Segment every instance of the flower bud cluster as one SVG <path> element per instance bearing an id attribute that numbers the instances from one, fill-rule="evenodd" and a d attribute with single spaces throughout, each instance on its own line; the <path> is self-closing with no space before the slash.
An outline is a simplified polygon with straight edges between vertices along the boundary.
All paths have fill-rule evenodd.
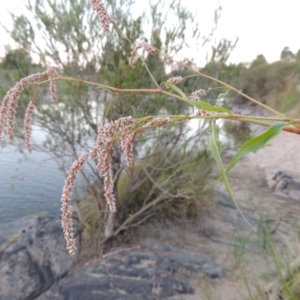
<path id="1" fill-rule="evenodd" d="M 72 212 L 69 203 L 71 200 L 72 191 L 74 186 L 77 175 L 81 168 L 88 158 L 90 154 L 89 153 L 83 155 L 76 160 L 71 167 L 68 172 L 68 174 L 64 184 L 63 191 L 61 199 L 62 205 L 61 209 L 62 213 L 62 218 L 61 222 L 67 246 L 66 247 L 68 251 L 71 256 L 75 255 L 76 249 L 76 242 L 74 236 L 72 220 Z"/>
<path id="2" fill-rule="evenodd" d="M 197 90 L 191 93 L 189 97 L 190 100 L 195 100 L 195 101 L 200 99 L 202 97 L 206 95 L 206 91 L 202 89 L 198 89 L 200 90 Z"/>
<path id="3" fill-rule="evenodd" d="M 143 49 L 150 54 L 153 55 L 157 53 L 157 50 L 152 46 L 146 42 L 145 41 L 141 41 L 143 42 L 138 43 L 133 49 L 131 53 L 131 55 L 129 59 L 129 64 L 133 69 L 135 63 L 137 54 L 137 50 L 141 48 Z"/>
<path id="4" fill-rule="evenodd" d="M 167 80 L 167 82 L 175 84 L 177 84 L 183 81 L 183 77 L 179 76 L 175 76 L 177 77 L 172 77 Z"/>
<path id="5" fill-rule="evenodd" d="M 10 89 L 4 97 L 2 104 L 0 108 L 0 136 L 1 138 L 2 131 L 6 122 L 7 130 L 7 134 L 10 139 L 13 137 L 13 130 L 15 122 L 16 111 L 17 107 L 17 102 L 22 92 L 25 88 L 31 84 L 40 80 L 45 77 L 53 77 L 55 71 L 53 67 L 49 67 L 46 71 L 39 73 L 30 75 L 22 79 L 16 83 L 14 87 Z"/>
<path id="6" fill-rule="evenodd" d="M 168 118 L 163 118 L 157 117 L 148 122 L 133 132 L 128 134 L 129 130 L 125 130 L 122 132 L 120 140 L 121 140 L 121 147 L 126 157 L 127 166 L 132 166 L 133 158 L 133 144 L 137 136 L 141 134 L 147 130 L 148 128 L 155 127 L 159 127 L 164 125 L 165 124 L 171 123 L 171 119 L 167 117 Z"/>
<path id="7" fill-rule="evenodd" d="M 112 167 L 112 159 L 110 154 L 113 149 L 113 145 L 111 141 L 112 136 L 123 129 L 136 123 L 136 120 L 130 116 L 128 117 L 124 117 L 105 125 L 100 125 L 98 130 L 98 134 L 95 146 L 91 153 L 92 158 L 97 158 L 98 162 L 97 165 L 97 169 L 101 170 L 103 174 L 104 180 L 104 189 L 105 193 L 104 195 L 110 210 L 112 211 L 116 211 L 115 199 L 113 191 L 114 189 L 114 183 Z"/>
<path id="8" fill-rule="evenodd" d="M 91 0 L 91 5 L 93 9 L 97 14 L 99 17 L 101 25 L 105 33 L 109 31 L 109 26 L 111 22 L 111 18 L 109 17 L 104 5 L 101 0 Z"/>

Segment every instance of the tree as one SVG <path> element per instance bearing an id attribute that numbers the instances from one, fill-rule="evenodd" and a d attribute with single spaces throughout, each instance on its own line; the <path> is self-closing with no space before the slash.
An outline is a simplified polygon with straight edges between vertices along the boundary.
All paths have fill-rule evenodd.
<path id="1" fill-rule="evenodd" d="M 296 55 L 296 61 L 299 62 L 300 62 L 300 49 L 299 49 Z"/>
<path id="2" fill-rule="evenodd" d="M 250 68 L 253 68 L 261 66 L 266 66 L 268 64 L 266 58 L 265 59 L 264 55 L 261 54 L 257 56 L 255 60 L 253 60 L 250 66 Z"/>
<path id="3" fill-rule="evenodd" d="M 282 60 L 284 60 L 289 61 L 294 60 L 295 56 L 289 48 L 290 47 L 284 47 L 284 48 L 281 53 L 280 58 Z"/>
<path id="4" fill-rule="evenodd" d="M 6 70 L 21 70 L 22 72 L 22 76 L 24 77 L 28 75 L 29 75 L 30 68 L 32 65 L 32 60 L 29 53 L 22 49 L 16 49 L 14 50 L 8 50 L 5 56 L 2 61 L 2 68 Z"/>

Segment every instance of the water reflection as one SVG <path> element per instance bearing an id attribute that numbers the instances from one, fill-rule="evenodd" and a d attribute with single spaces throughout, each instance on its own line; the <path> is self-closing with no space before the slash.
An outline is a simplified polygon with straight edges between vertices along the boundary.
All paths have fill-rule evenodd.
<path id="1" fill-rule="evenodd" d="M 0 214 L 0 222 L 4 222 L 11 221 L 29 214 L 39 213 L 45 211 L 54 214 L 59 214 L 61 193 L 64 180 L 64 174 L 59 169 L 55 161 L 46 153 L 35 151 L 29 155 L 25 150 L 22 154 L 17 147 L 12 145 L 6 145 L 0 149 L 0 183 L 0 203 L 1 207 Z"/>

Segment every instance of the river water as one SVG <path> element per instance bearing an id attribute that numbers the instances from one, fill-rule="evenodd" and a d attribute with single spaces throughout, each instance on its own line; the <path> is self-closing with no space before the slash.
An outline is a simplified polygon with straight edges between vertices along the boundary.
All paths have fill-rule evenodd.
<path id="1" fill-rule="evenodd" d="M 6 144 L 0 146 L 0 223 L 11 221 L 30 214 L 48 213 L 53 214 L 60 214 L 60 200 L 65 177 L 64 173 L 60 170 L 55 160 L 49 154 L 34 150 L 30 154 L 25 148 L 24 140 L 20 142 L 22 146 L 18 147 L 12 144 Z M 44 132 L 39 128 L 32 127 L 32 137 L 35 142 L 42 142 L 45 136 Z M 199 120 L 191 120 L 190 123 L 195 133 L 199 125 Z M 81 194 L 77 189 L 76 197 Z"/>
<path id="2" fill-rule="evenodd" d="M 54 214 L 59 214 L 61 193 L 64 181 L 64 174 L 59 169 L 55 161 L 46 153 L 34 151 L 30 154 L 25 150 L 22 154 L 17 147 L 12 145 L 8 145 L 0 149 L 0 208 L 0 223 L 17 219 L 26 215 L 47 212 Z"/>

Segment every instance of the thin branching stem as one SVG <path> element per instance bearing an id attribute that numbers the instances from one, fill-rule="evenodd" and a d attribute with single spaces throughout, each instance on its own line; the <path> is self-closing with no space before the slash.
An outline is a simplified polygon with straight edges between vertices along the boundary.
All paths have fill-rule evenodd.
<path id="1" fill-rule="evenodd" d="M 196 71 L 198 75 L 207 78 L 216 82 L 223 85 L 224 86 L 229 89 L 246 98 L 256 104 L 277 115 L 281 117 L 286 120 L 288 119 L 286 116 L 272 108 L 262 103 L 247 95 L 237 89 L 226 83 L 222 81 L 205 74 Z"/>

